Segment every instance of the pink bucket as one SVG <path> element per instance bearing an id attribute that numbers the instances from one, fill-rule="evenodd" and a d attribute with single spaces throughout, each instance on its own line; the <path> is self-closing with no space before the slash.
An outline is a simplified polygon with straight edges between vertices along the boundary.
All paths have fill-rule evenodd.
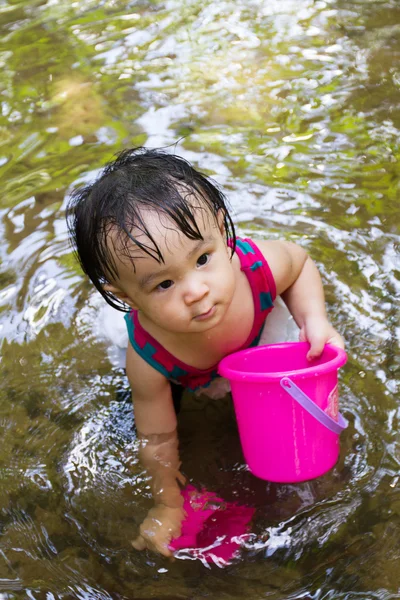
<path id="1" fill-rule="evenodd" d="M 238 426 L 244 457 L 252 473 L 262 479 L 277 482 L 297 482 L 312 479 L 322 475 L 334 466 L 339 457 L 339 434 L 347 426 L 347 422 L 338 411 L 338 369 L 345 364 L 347 357 L 343 350 L 331 345 L 326 345 L 320 358 L 308 362 L 306 355 L 310 346 L 305 342 L 261 346 L 237 352 L 225 357 L 219 364 L 219 373 L 230 381 Z"/>

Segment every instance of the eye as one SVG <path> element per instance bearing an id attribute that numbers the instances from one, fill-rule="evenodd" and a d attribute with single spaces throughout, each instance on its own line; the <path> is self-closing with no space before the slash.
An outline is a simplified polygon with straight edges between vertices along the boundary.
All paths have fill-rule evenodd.
<path id="1" fill-rule="evenodd" d="M 157 289 L 163 290 L 167 290 L 168 289 L 173 285 L 173 281 L 171 280 L 166 280 L 157 285 Z"/>
<path id="2" fill-rule="evenodd" d="M 210 257 L 209 253 L 203 253 L 197 260 L 197 264 L 198 266 L 202 266 L 208 263 Z"/>

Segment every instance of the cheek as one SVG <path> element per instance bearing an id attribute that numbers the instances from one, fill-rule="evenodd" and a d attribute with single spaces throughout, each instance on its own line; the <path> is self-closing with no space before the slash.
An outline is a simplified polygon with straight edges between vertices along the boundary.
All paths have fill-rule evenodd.
<path id="1" fill-rule="evenodd" d="M 161 294 L 154 298 L 151 304 L 151 310 L 157 314 L 158 313 L 164 317 L 167 315 L 174 314 L 174 310 L 176 313 L 176 298 L 171 294 L 165 295 Z"/>
<path id="2" fill-rule="evenodd" d="M 234 271 L 232 265 L 230 261 L 224 261 L 219 270 L 218 282 L 219 288 L 228 292 L 232 292 L 235 286 L 235 276 Z"/>
<path id="3" fill-rule="evenodd" d="M 236 283 L 235 280 L 235 276 L 233 272 L 234 271 L 231 271 L 230 276 L 230 291 L 231 295 L 233 295 L 235 288 Z"/>

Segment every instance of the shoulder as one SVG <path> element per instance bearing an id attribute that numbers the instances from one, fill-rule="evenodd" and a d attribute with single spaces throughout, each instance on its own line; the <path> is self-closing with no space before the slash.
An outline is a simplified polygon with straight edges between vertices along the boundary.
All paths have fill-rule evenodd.
<path id="1" fill-rule="evenodd" d="M 307 254 L 305 250 L 295 243 L 284 240 L 257 240 L 257 242 L 252 241 L 257 246 L 272 269 L 272 265 L 291 262 L 293 258 L 297 260 L 303 258 L 305 261 Z"/>
<path id="2" fill-rule="evenodd" d="M 254 242 L 262 254 L 270 269 L 276 283 L 277 295 L 280 295 L 293 281 L 301 270 L 308 256 L 305 250 L 293 242 L 282 240 L 258 240 Z"/>
<path id="3" fill-rule="evenodd" d="M 170 387 L 168 379 L 161 373 L 155 369 L 142 358 L 134 349 L 129 342 L 126 355 L 126 371 L 133 394 L 139 396 L 147 396 L 157 394 Z"/>

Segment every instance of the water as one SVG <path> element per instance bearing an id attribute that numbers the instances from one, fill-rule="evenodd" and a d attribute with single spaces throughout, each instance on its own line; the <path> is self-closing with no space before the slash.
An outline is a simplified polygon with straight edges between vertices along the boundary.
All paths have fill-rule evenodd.
<path id="1" fill-rule="evenodd" d="M 0 419 L 0 598 L 164 599 L 239 598 L 308 599 L 400 599 L 399 382 L 399 247 L 400 9 L 396 0 L 323 1 L 199 0 L 79 1 L 13 0 L 0 6 L 1 164 L 0 328 L 2 339 Z M 250 535 L 240 560 L 224 569 L 133 552 L 129 542 L 152 501 L 138 461 L 133 419 L 125 374 L 110 363 L 108 350 L 97 329 L 100 301 L 75 265 L 67 240 L 63 214 L 69 189 L 93 177 L 104 162 L 123 147 L 144 144 L 152 146 L 176 144 L 176 150 L 226 187 L 241 234 L 300 242 L 318 263 L 323 276 L 331 320 L 347 340 L 349 361 L 341 375 L 341 408 L 351 425 L 342 437 L 342 455 L 336 468 L 319 480 L 294 486 L 267 484 L 246 472 L 230 401 L 187 400 L 180 421 L 183 469 L 192 482 L 257 508 Z"/>

